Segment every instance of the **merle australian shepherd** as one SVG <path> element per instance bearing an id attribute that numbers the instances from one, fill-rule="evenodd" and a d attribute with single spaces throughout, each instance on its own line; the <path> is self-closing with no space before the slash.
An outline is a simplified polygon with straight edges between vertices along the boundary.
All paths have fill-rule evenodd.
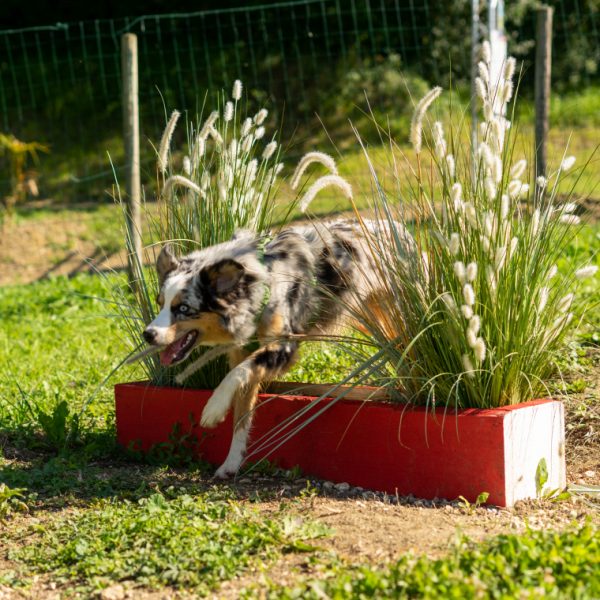
<path id="1" fill-rule="evenodd" d="M 339 325 L 349 306 L 372 300 L 379 291 L 380 271 L 373 262 L 373 251 L 368 248 L 367 234 L 377 225 L 340 222 L 286 228 L 271 239 L 259 237 L 248 231 L 240 231 L 229 241 L 177 258 L 167 244 L 157 258 L 160 312 L 144 331 L 144 337 L 149 344 L 162 347 L 160 356 L 162 364 L 171 365 L 184 361 L 195 347 L 227 345 L 231 369 L 215 390 L 204 409 L 201 419 L 202 427 L 213 427 L 223 420 L 232 406 L 234 411 L 234 432 L 229 454 L 216 473 L 217 477 L 225 478 L 236 473 L 244 460 L 253 409 L 260 386 L 283 373 L 293 365 L 301 336 L 322 335 Z M 413 251 L 413 239 L 402 230 L 407 251 Z"/>

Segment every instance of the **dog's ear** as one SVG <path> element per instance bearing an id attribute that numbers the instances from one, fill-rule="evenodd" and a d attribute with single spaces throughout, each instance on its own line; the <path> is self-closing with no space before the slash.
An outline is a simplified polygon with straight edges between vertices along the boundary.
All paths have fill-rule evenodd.
<path id="1" fill-rule="evenodd" d="M 157 259 L 156 266 L 159 281 L 159 285 L 161 288 L 169 273 L 176 269 L 179 264 L 178 260 L 173 253 L 170 244 L 165 244 L 161 250 Z"/>
<path id="2" fill-rule="evenodd" d="M 225 259 L 206 268 L 201 273 L 202 282 L 212 288 L 219 297 L 227 294 L 236 288 L 244 276 L 245 270 L 243 266 L 235 260 L 229 259 Z"/>

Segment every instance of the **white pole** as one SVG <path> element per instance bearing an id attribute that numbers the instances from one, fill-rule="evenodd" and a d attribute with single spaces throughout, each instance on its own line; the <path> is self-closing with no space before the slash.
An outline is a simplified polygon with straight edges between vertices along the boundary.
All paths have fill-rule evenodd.
<path id="1" fill-rule="evenodd" d="M 477 103 L 477 97 L 475 81 L 478 74 L 478 70 L 477 66 L 478 62 L 479 42 L 479 0 L 472 0 L 472 17 L 471 40 L 471 140 L 473 156 L 474 158 L 477 152 L 478 126 Z M 476 162 L 473 157 L 472 164 L 472 178 L 474 183 L 476 178 L 475 166 Z"/>
<path id="2" fill-rule="evenodd" d="M 493 110 L 496 115 L 502 115 L 504 110 L 500 94 L 497 93 L 499 84 L 501 83 L 504 69 L 507 57 L 507 41 L 504 26 L 504 0 L 490 0 L 488 17 L 489 27 L 489 39 L 491 51 L 490 78 L 491 91 L 493 100 Z"/>

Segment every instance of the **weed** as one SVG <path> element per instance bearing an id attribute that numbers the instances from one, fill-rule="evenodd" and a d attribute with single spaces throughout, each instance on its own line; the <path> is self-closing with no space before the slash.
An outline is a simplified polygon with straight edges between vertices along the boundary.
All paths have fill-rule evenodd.
<path id="1" fill-rule="evenodd" d="M 3 483 L 0 483 L 0 524 L 5 523 L 7 518 L 17 511 L 27 512 L 28 508 L 26 504 L 22 500 L 25 490 L 16 488 L 12 489 Z"/>
<path id="2" fill-rule="evenodd" d="M 470 503 L 464 496 L 460 495 L 458 499 L 467 512 L 468 514 L 472 514 L 474 510 L 478 508 L 486 503 L 489 497 L 489 492 L 481 492 L 477 497 L 474 503 Z"/>
<path id="3" fill-rule="evenodd" d="M 79 430 L 79 415 L 70 414 L 69 408 L 66 401 L 63 400 L 56 405 L 51 413 L 46 413 L 43 409 L 38 409 L 37 416 L 41 427 L 50 446 L 59 451 L 63 451 L 78 438 Z"/>

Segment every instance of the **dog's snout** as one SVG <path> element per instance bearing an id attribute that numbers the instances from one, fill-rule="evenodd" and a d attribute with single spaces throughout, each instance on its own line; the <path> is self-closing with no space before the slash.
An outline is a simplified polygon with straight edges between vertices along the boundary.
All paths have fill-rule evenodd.
<path id="1" fill-rule="evenodd" d="M 156 330 L 152 328 L 148 328 L 143 332 L 143 336 L 145 340 L 148 344 L 151 344 L 155 342 L 157 335 Z"/>

